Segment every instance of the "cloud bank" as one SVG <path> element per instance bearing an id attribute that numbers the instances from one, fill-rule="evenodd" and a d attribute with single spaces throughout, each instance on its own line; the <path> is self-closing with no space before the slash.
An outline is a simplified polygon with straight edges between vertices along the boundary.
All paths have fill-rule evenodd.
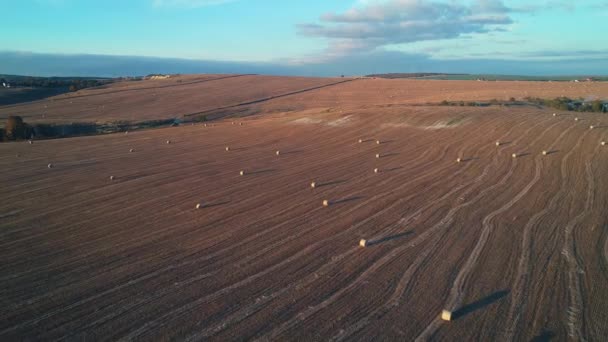
<path id="1" fill-rule="evenodd" d="M 388 45 L 457 38 L 469 34 L 480 34 L 503 30 L 513 22 L 509 14 L 517 10 L 508 7 L 498 0 L 479 0 L 470 5 L 459 4 L 455 2 L 448 2 L 413 0 L 390 0 L 379 2 L 365 2 L 342 13 L 328 13 L 321 16 L 320 23 L 310 23 L 298 25 L 298 32 L 304 36 L 324 38 L 329 41 L 328 52 L 329 56 L 337 56 L 357 52 L 368 52 Z"/>
<path id="2" fill-rule="evenodd" d="M 541 61 L 525 61 L 476 58 L 468 59 L 434 59 L 424 54 L 417 54 L 392 51 L 377 51 L 369 53 L 338 57 L 326 62 L 297 65 L 277 62 L 267 63 L 227 62 L 208 60 L 196 60 L 131 56 L 42 54 L 23 52 L 0 52 L 0 74 L 12 74 L 42 76 L 94 76 L 103 77 L 138 76 L 156 73 L 250 73 L 276 75 L 321 76 L 356 75 L 396 72 L 437 72 L 487 74 L 532 75 L 590 75 L 605 74 L 608 69 L 608 58 L 591 58 L 581 57 L 576 59 Z"/>

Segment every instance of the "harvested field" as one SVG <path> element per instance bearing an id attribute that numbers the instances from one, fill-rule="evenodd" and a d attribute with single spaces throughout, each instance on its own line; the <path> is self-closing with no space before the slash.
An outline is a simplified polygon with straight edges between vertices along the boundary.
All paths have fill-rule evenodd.
<path id="1" fill-rule="evenodd" d="M 561 96 L 599 98 L 608 94 L 608 82 L 586 83 L 507 81 L 497 82 L 367 79 L 287 77 L 249 75 L 183 75 L 162 80 L 124 81 L 97 88 L 86 89 L 38 101 L 0 107 L 0 122 L 10 115 L 21 115 L 27 123 L 111 122 L 116 121 L 139 121 L 187 117 L 200 113 L 207 115 L 212 119 L 228 116 L 244 116 L 253 114 L 295 112 L 311 110 L 315 113 L 323 111 L 348 112 L 374 108 L 381 111 L 390 108 L 448 101 L 485 101 L 493 99 L 507 100 L 513 97 L 521 100 L 526 97 L 553 98 Z"/>
<path id="2" fill-rule="evenodd" d="M 608 334 L 608 179 L 608 149 L 600 144 L 608 134 L 608 115 L 577 113 L 582 123 L 574 123 L 574 115 L 529 107 L 467 107 L 389 106 L 383 87 L 411 93 L 402 102 L 442 100 L 444 93 L 469 100 L 474 92 L 492 98 L 505 89 L 508 96 L 559 96 L 562 91 L 569 96 L 608 96 L 605 83 L 578 89 L 579 84 L 522 82 L 512 89 L 504 82 L 359 80 L 253 104 L 262 114 L 242 119 L 244 125 L 231 125 L 231 120 L 188 126 L 88 137 L 0 144 L 0 184 L 3 190 L 0 205 L 0 295 L 4 309 L 0 314 L 0 340 L 272 340 L 535 340 L 603 340 Z M 225 89 L 213 89 L 224 97 L 196 102 L 184 92 L 181 100 L 150 114 L 162 116 L 169 107 L 178 112 L 211 107 L 336 81 L 328 79 L 303 79 L 296 86 L 259 86 L 252 94 L 231 94 Z M 135 91 L 114 103 L 117 118 L 120 104 L 146 100 Z M 239 82 L 260 76 L 245 76 L 197 84 L 197 88 L 217 82 Z M 75 99 L 82 108 L 103 96 Z M 124 110 L 142 117 L 148 112 L 126 106 Z M 442 309 L 451 312 L 450 322 L 441 319 Z M 40 103 L 19 106 L 25 111 Z M 460 92 L 449 93 L 454 82 Z"/>
<path id="3" fill-rule="evenodd" d="M 101 89 L 85 89 L 80 91 L 29 103 L 0 107 L 0 121 L 11 115 L 20 115 L 27 122 L 61 123 L 79 121 L 91 121 L 104 122 L 125 120 L 126 121 L 138 121 L 173 118 L 182 118 L 184 115 L 218 109 L 228 106 L 265 99 L 271 97 L 345 81 L 343 79 L 241 75 L 206 75 L 200 77 L 184 76 L 162 80 L 150 80 L 134 82 L 123 82 L 113 83 Z"/>

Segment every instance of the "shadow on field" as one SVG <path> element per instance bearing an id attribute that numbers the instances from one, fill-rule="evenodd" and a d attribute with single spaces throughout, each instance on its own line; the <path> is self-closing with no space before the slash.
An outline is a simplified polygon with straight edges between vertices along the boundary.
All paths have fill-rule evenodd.
<path id="1" fill-rule="evenodd" d="M 466 305 L 460 308 L 453 313 L 453 319 L 456 320 L 469 314 L 473 312 L 484 308 L 505 297 L 510 291 L 508 290 L 501 290 L 481 299 L 474 302 Z"/>
<path id="2" fill-rule="evenodd" d="M 547 330 L 543 329 L 540 334 L 534 337 L 529 341 L 532 342 L 547 342 L 553 339 L 556 335 L 554 332 Z"/>
<path id="3" fill-rule="evenodd" d="M 380 154 L 380 158 L 382 158 L 394 156 L 399 155 L 399 153 L 393 152 L 392 153 Z"/>
<path id="4" fill-rule="evenodd" d="M 551 151 L 547 151 L 547 155 L 549 155 L 554 154 L 559 152 L 559 150 L 549 150 Z"/>
<path id="5" fill-rule="evenodd" d="M 227 201 L 215 202 L 213 202 L 208 204 L 203 207 L 205 208 L 211 208 L 220 206 L 228 204 L 232 201 L 228 200 L 225 200 Z"/>
<path id="6" fill-rule="evenodd" d="M 247 174 L 252 175 L 263 174 L 267 173 L 271 173 L 277 171 L 276 169 L 262 169 L 264 170 L 251 171 L 247 172 Z"/>
<path id="7" fill-rule="evenodd" d="M 382 171 L 386 172 L 396 171 L 402 169 L 404 168 L 401 166 L 397 167 L 389 168 Z"/>
<path id="8" fill-rule="evenodd" d="M 526 157 L 524 156 L 528 156 L 532 153 L 526 152 L 522 153 L 517 153 L 517 158 Z"/>
<path id="9" fill-rule="evenodd" d="M 342 204 L 350 202 L 359 200 L 365 198 L 362 196 L 352 196 L 354 197 L 350 197 L 331 201 L 331 204 Z"/>
<path id="10" fill-rule="evenodd" d="M 467 158 L 463 158 L 462 157 L 461 162 L 468 162 L 477 160 L 481 159 L 478 157 L 471 157 Z"/>
<path id="11" fill-rule="evenodd" d="M 289 151 L 281 152 L 282 156 L 283 155 L 298 154 L 304 152 L 304 150 L 291 150 L 293 151 Z"/>
<path id="12" fill-rule="evenodd" d="M 339 180 L 327 182 L 321 183 L 316 186 L 318 187 L 322 187 L 334 185 L 340 184 L 348 182 L 348 180 L 342 179 L 344 180 Z"/>
<path id="13" fill-rule="evenodd" d="M 407 236 L 413 233 L 413 231 L 408 231 L 401 233 L 381 238 L 380 239 L 370 240 L 368 244 L 370 246 L 380 244 L 394 240 Z"/>

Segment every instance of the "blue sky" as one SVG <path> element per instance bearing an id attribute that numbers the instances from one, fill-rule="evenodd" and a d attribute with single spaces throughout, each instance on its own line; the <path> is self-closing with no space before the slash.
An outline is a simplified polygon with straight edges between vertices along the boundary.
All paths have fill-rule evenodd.
<path id="1" fill-rule="evenodd" d="M 261 70 L 267 73 L 333 74 L 331 67 L 339 66 L 345 71 L 334 73 L 363 74 L 373 72 L 404 72 L 419 71 L 552 74 L 572 74 L 583 73 L 606 74 L 608 69 L 608 1 L 566 1 L 554 0 L 524 1 L 476 0 L 462 1 L 442 0 L 175 0 L 0 0 L 0 74 L 28 70 L 28 54 L 39 57 L 30 68 L 44 74 L 60 74 L 68 72 L 57 63 L 46 69 L 38 63 L 47 56 L 86 55 L 105 56 L 116 64 L 116 56 L 136 56 L 161 57 L 153 60 L 167 64 L 173 61 L 165 58 L 200 60 L 200 70 L 205 71 L 203 62 L 222 63 L 227 68 Z M 116 73 L 128 72 L 124 67 Z"/>

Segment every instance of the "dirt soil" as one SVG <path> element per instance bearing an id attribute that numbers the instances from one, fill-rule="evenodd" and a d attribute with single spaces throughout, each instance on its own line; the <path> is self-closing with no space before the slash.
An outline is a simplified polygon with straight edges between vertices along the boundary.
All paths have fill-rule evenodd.
<path id="1" fill-rule="evenodd" d="M 578 114 L 526 107 L 451 107 L 411 106 L 425 101 L 532 96 L 608 96 L 606 84 L 384 80 L 358 80 L 250 104 L 262 114 L 212 123 L 100 136 L 0 144 L 0 299 L 0 340 L 184 340 L 188 341 L 265 340 L 449 340 L 454 341 L 605 340 L 608 331 L 608 161 L 608 121 L 606 114 Z M 164 88 L 158 109 L 151 89 L 73 98 L 74 108 L 97 107 L 106 98 L 109 117 L 161 117 L 171 107 L 176 113 L 221 106 L 335 82 L 341 79 L 260 80 L 262 76 L 243 76 Z M 80 110 L 62 111 L 56 106 L 46 116 L 64 120 Z M 13 107 L 29 115 L 46 102 Z M 452 311 L 452 322 L 439 319 L 443 309 Z M 104 111 L 89 118 L 106 119 Z M 367 247 L 359 247 L 360 238 L 368 241 Z M 53 101 L 66 107 L 68 100 Z"/>

